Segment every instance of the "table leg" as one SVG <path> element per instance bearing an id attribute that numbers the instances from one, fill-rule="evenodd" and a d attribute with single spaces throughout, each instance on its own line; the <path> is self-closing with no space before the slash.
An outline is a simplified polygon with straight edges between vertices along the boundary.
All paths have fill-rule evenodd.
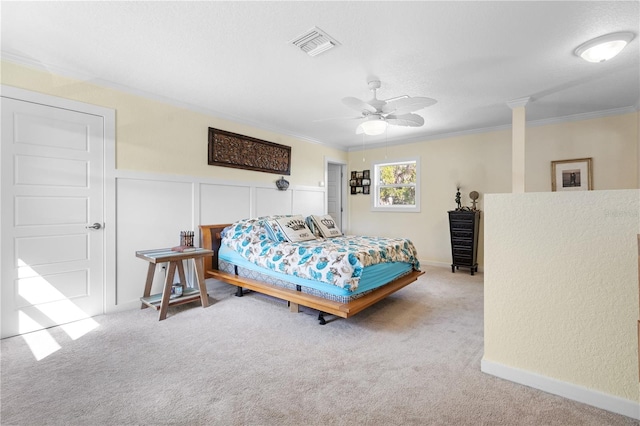
<path id="1" fill-rule="evenodd" d="M 181 260 L 177 262 L 177 267 L 181 284 L 183 285 L 183 291 L 186 290 L 187 283 L 185 275 L 183 261 Z"/>
<path id="2" fill-rule="evenodd" d="M 164 289 L 162 294 L 162 298 L 160 306 L 159 321 L 164 320 L 166 317 L 170 299 L 171 289 L 172 286 L 176 268 L 176 261 L 169 261 L 169 269 L 166 276 Z"/>
<path id="3" fill-rule="evenodd" d="M 194 262 L 196 271 L 196 279 L 200 292 L 201 303 L 203 307 L 207 307 L 209 305 L 208 301 L 208 297 L 204 275 L 204 260 L 202 256 L 198 258 L 194 258 Z"/>
<path id="4" fill-rule="evenodd" d="M 143 297 L 149 297 L 155 272 L 156 266 L 156 264 L 150 262 L 148 266 L 147 278 L 146 280 L 145 287 L 143 295 Z M 141 309 L 147 308 L 149 306 L 143 303 L 141 305 Z"/>

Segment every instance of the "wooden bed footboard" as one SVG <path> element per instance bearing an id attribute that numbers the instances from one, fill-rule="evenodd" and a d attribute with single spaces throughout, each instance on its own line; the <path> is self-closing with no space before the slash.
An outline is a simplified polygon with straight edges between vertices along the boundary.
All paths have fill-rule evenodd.
<path id="1" fill-rule="evenodd" d="M 205 277 L 217 279 L 232 285 L 236 286 L 240 289 L 244 288 L 258 292 L 287 301 L 288 301 L 292 312 L 297 312 L 299 305 L 308 307 L 320 311 L 319 319 L 321 324 L 325 324 L 323 312 L 345 318 L 350 317 L 390 295 L 418 279 L 425 272 L 419 271 L 413 271 L 381 287 L 347 303 L 343 303 L 296 291 L 255 280 L 239 276 L 218 270 L 218 253 L 221 243 L 221 231 L 230 224 L 221 224 L 219 225 L 200 225 L 201 235 L 201 247 L 214 250 L 214 256 L 205 258 Z"/>

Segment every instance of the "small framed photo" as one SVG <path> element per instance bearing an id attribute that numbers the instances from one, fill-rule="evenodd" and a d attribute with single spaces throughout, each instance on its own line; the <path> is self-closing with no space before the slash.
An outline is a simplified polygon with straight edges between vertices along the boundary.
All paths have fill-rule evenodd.
<path id="1" fill-rule="evenodd" d="M 366 186 L 369 185 L 370 185 L 370 179 L 366 178 L 363 178 L 362 181 L 362 185 Z"/>
<path id="2" fill-rule="evenodd" d="M 370 194 L 370 187 L 369 185 L 365 185 L 364 187 L 363 185 L 363 194 Z"/>
<path id="3" fill-rule="evenodd" d="M 593 190 L 592 175 L 592 158 L 582 158 L 578 159 L 553 161 L 551 163 L 552 185 L 552 191 L 572 191 Z"/>
<path id="4" fill-rule="evenodd" d="M 360 172 L 356 172 L 356 178 L 358 179 L 362 179 L 363 177 L 363 173 L 361 170 Z"/>
<path id="5" fill-rule="evenodd" d="M 357 186 L 355 187 L 356 189 L 356 193 L 363 193 L 363 187 L 361 186 Z"/>
<path id="6" fill-rule="evenodd" d="M 357 172 L 356 171 L 352 171 L 351 174 L 351 179 L 356 179 Z"/>
<path id="7" fill-rule="evenodd" d="M 365 179 L 370 179 L 370 170 L 364 170 L 363 172 L 363 176 L 361 176 Z"/>
<path id="8" fill-rule="evenodd" d="M 357 180 L 355 179 L 351 179 L 350 182 L 350 186 L 352 187 L 357 185 Z"/>
<path id="9" fill-rule="evenodd" d="M 355 186 L 351 186 L 351 194 L 354 194 L 358 193 L 356 191 L 357 187 Z"/>

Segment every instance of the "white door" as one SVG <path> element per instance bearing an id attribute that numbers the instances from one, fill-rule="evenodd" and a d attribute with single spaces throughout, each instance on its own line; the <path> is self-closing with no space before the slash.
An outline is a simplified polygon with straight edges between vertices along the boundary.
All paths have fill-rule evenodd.
<path id="1" fill-rule="evenodd" d="M 338 228 L 344 232 L 342 228 L 342 192 L 341 165 L 332 163 L 328 163 L 327 168 L 327 212 L 335 221 Z"/>
<path id="2" fill-rule="evenodd" d="M 102 227 L 104 220 L 104 118 L 96 115 L 19 100 L 2 97 L 1 102 L 1 201 L 2 205 L 0 262 L 1 268 L 1 334 L 2 338 L 87 318 L 104 312 L 104 234 Z"/>

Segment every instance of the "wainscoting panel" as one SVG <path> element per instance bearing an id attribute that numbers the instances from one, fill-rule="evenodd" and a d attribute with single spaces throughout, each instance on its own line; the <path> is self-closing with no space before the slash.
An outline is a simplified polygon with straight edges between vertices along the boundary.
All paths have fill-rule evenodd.
<path id="1" fill-rule="evenodd" d="M 116 305 L 139 306 L 139 299 L 143 293 L 149 263 L 134 256 L 137 250 L 171 247 L 180 244 L 180 230 L 193 230 L 193 184 L 188 182 L 148 179 L 120 178 L 116 180 L 117 206 L 117 266 Z M 161 292 L 165 271 L 158 265 L 152 289 L 152 294 Z"/>
<path id="2" fill-rule="evenodd" d="M 201 183 L 200 186 L 200 219 L 198 225 L 203 224 L 216 224 L 231 223 L 239 219 L 251 217 L 251 190 L 250 186 L 230 185 Z"/>
<path id="3" fill-rule="evenodd" d="M 305 216 L 312 215 L 322 215 L 326 213 L 325 200 L 326 192 L 322 189 L 297 189 L 293 191 L 293 207 L 292 212 L 296 214 L 301 214 Z"/>
<path id="4" fill-rule="evenodd" d="M 282 214 L 292 214 L 292 190 L 281 191 L 274 188 L 255 188 L 255 204 L 256 208 L 255 212 L 257 217 Z"/>

